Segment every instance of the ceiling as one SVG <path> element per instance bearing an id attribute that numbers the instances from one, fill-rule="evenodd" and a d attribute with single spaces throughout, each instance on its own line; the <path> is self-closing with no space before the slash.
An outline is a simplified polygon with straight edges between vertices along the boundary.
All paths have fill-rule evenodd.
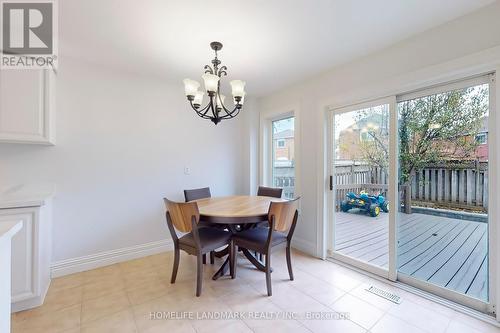
<path id="1" fill-rule="evenodd" d="M 363 56 L 478 9 L 495 0 L 328 0 L 210 0 L 171 0 L 65 0 L 59 2 L 60 54 L 83 58 L 87 61 L 178 82 L 182 90 L 182 79 L 187 77 L 199 80 L 204 67 L 214 56 L 208 44 L 215 39 L 225 45 L 218 56 L 228 68 L 228 79 L 244 79 L 247 83 L 247 92 L 249 96 L 265 95 L 311 76 L 322 71 Z"/>

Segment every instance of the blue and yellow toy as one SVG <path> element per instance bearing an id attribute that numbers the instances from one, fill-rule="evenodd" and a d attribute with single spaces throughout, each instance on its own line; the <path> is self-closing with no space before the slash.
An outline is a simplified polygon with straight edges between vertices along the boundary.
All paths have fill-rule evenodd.
<path id="1" fill-rule="evenodd" d="M 381 210 L 387 213 L 389 210 L 389 205 L 384 196 L 380 195 L 369 195 L 366 191 L 361 191 L 359 195 L 352 192 L 347 193 L 346 200 L 341 201 L 341 210 L 344 212 L 348 212 L 350 209 L 355 208 L 366 211 L 373 217 L 377 217 L 380 213 Z"/>

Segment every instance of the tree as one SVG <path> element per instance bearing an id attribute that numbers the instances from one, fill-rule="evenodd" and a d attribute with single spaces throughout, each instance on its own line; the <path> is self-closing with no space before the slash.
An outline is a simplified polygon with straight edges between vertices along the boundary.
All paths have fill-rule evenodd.
<path id="1" fill-rule="evenodd" d="M 413 172 L 423 169 L 426 165 L 446 161 L 459 161 L 465 159 L 470 160 L 477 147 L 476 136 L 481 126 L 483 119 L 488 114 L 488 86 L 478 86 L 405 101 L 398 104 L 399 118 L 399 142 L 400 183 L 405 184 L 411 183 L 411 176 Z"/>
<path id="2" fill-rule="evenodd" d="M 399 151 L 400 183 L 406 185 L 411 184 L 413 171 L 419 171 L 429 164 L 470 159 L 477 146 L 475 138 L 481 126 L 483 119 L 488 113 L 488 86 L 484 85 L 447 92 L 410 100 L 398 103 L 399 123 Z M 357 117 L 357 122 L 372 140 L 361 140 L 360 147 L 364 160 L 375 166 L 387 169 L 388 157 L 388 132 L 387 128 L 388 118 L 388 113 L 384 108 L 379 107 L 366 109 L 359 111 Z M 378 119 L 376 125 L 371 127 L 366 124 Z"/>
<path id="3" fill-rule="evenodd" d="M 355 119 L 361 133 L 360 148 L 362 159 L 371 165 L 380 168 L 386 172 L 388 167 L 389 157 L 389 153 L 388 149 L 389 145 L 389 134 L 388 129 L 389 115 L 388 108 L 386 105 L 360 110 L 356 115 Z"/>

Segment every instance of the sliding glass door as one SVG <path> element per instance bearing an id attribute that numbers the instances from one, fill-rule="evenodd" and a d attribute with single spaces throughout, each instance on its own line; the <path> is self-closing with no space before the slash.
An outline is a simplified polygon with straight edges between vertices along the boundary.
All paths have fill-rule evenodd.
<path id="1" fill-rule="evenodd" d="M 489 138 L 490 128 L 490 110 L 494 101 L 490 93 L 494 87 L 493 75 L 488 75 L 372 102 L 332 110 L 329 119 L 330 134 L 329 147 L 330 187 L 329 195 L 330 237 L 329 255 L 334 258 L 395 281 L 399 281 L 484 312 L 492 312 L 495 301 L 492 287 L 496 278 L 489 255 L 494 236 L 489 211 L 492 192 L 490 181 L 490 159 L 492 152 Z"/>
<path id="2" fill-rule="evenodd" d="M 399 173 L 401 208 L 397 219 L 398 227 L 397 240 L 398 244 L 397 257 L 398 276 L 400 280 L 444 296 L 454 294 L 455 298 L 471 304 L 489 301 L 489 224 L 488 207 L 490 191 L 489 176 L 489 147 L 488 143 L 490 98 L 489 76 L 398 97 L 399 149 Z"/>
<path id="3" fill-rule="evenodd" d="M 338 259 L 357 264 L 372 272 L 388 277 L 389 261 L 389 213 L 390 206 L 388 198 L 389 186 L 389 104 L 381 102 L 368 104 L 337 110 L 332 115 L 331 124 L 333 132 L 332 145 L 333 158 L 331 162 L 333 195 L 332 209 L 334 227 L 333 248 L 333 253 Z"/>

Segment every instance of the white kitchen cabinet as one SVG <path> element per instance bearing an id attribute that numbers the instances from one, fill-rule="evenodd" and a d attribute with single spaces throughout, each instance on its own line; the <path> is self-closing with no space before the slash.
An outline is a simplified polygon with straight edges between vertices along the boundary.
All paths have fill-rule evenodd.
<path id="1" fill-rule="evenodd" d="M 0 209 L 0 224 L 4 221 L 21 221 L 22 225 L 21 229 L 12 239 L 12 285 L 11 289 L 12 293 L 12 311 L 15 312 L 39 306 L 43 303 L 46 293 L 50 284 L 50 270 L 52 246 L 51 237 L 52 204 L 50 198 L 40 202 L 38 206 Z"/>
<path id="2" fill-rule="evenodd" d="M 0 70 L 0 142 L 42 144 L 51 145 L 55 144 L 55 73 L 51 70 Z"/>
<path id="3" fill-rule="evenodd" d="M 0 223 L 0 272 L 3 272 L 0 275 L 0 332 L 11 332 L 10 326 L 11 316 L 11 258 L 11 238 L 20 230 L 22 226 L 20 221 L 5 221 Z"/>

